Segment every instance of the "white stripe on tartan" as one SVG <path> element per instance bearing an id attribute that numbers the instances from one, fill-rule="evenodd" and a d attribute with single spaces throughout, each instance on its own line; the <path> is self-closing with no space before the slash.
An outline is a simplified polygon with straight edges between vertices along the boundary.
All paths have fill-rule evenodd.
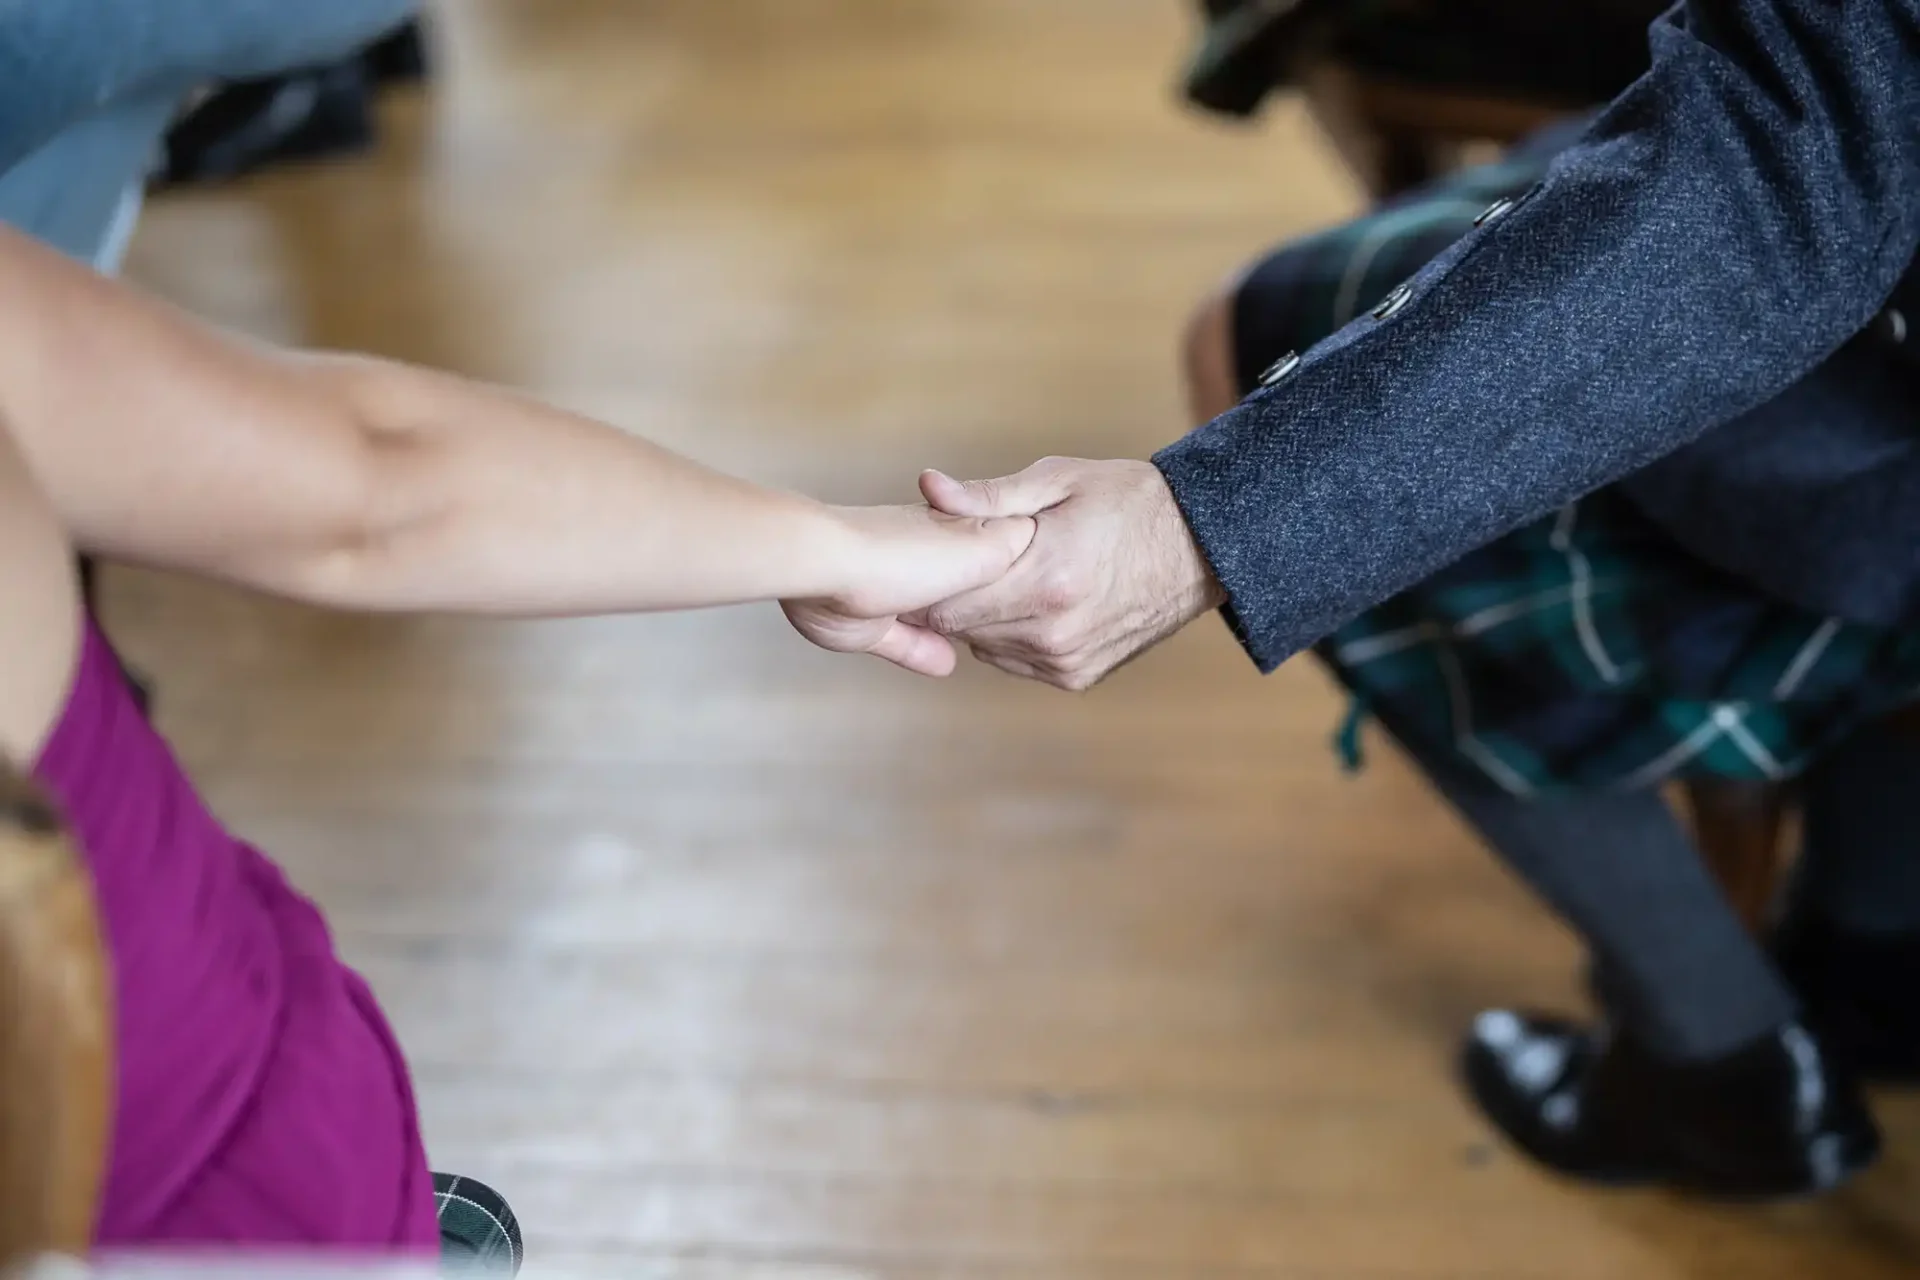
<path id="1" fill-rule="evenodd" d="M 1525 616 L 1546 611 L 1568 602 L 1572 598 L 1574 587 L 1555 587 L 1527 597 L 1487 607 L 1447 627 L 1428 622 L 1351 641 L 1336 647 L 1334 654 L 1336 661 L 1356 667 L 1449 635 L 1461 639 L 1471 639 Z M 1590 583 L 1592 594 L 1621 589 L 1625 584 L 1614 580 Z"/>
<path id="2" fill-rule="evenodd" d="M 1552 547 L 1567 557 L 1573 590 L 1572 608 L 1577 634 L 1590 662 L 1605 683 L 1618 684 L 1621 678 L 1620 670 L 1607 653 L 1597 631 L 1591 608 L 1591 568 L 1584 554 L 1572 545 L 1571 538 L 1578 512 L 1578 503 L 1570 503 L 1559 513 L 1551 538 Z"/>
<path id="3" fill-rule="evenodd" d="M 1825 651 L 1841 626 L 1841 619 L 1830 617 L 1822 623 L 1803 645 L 1777 683 L 1772 694 L 1775 701 L 1783 701 L 1792 696 Z"/>
<path id="4" fill-rule="evenodd" d="M 518 1249 L 514 1243 L 512 1231 L 504 1221 L 489 1209 L 470 1198 L 456 1193 L 465 1179 L 462 1175 L 449 1175 L 450 1179 L 445 1189 L 436 1191 L 436 1215 L 444 1212 L 445 1206 L 449 1201 L 466 1205 L 477 1211 L 492 1223 L 499 1237 L 499 1241 L 504 1243 L 517 1270 L 521 1260 Z"/>
<path id="5" fill-rule="evenodd" d="M 1441 628 L 1431 622 L 1424 622 L 1415 626 L 1360 639 L 1335 647 L 1335 659 L 1347 665 L 1358 666 L 1439 638 L 1443 633 Z"/>
<path id="6" fill-rule="evenodd" d="M 1336 296 L 1332 317 L 1334 329 L 1342 328 L 1353 319 L 1358 307 L 1358 296 L 1374 260 L 1383 249 L 1411 225 L 1416 225 L 1439 212 L 1450 210 L 1475 217 L 1484 210 L 1484 202 L 1454 201 L 1414 204 L 1402 210 L 1382 215 L 1377 224 L 1355 248 L 1344 273 Z"/>
<path id="7" fill-rule="evenodd" d="M 1438 646 L 1436 651 L 1452 704 L 1455 726 L 1455 747 L 1505 790 L 1520 798 L 1534 793 L 1531 784 L 1511 768 L 1477 738 L 1473 730 L 1471 706 L 1456 656 L 1447 646 Z"/>
<path id="8" fill-rule="evenodd" d="M 483 1257 L 494 1257 L 503 1246 L 509 1256 L 517 1265 L 519 1258 L 513 1243 L 512 1234 L 503 1220 L 486 1207 L 470 1198 L 453 1194 L 449 1191 L 436 1193 L 438 1207 L 442 1210 L 449 1201 L 470 1207 L 491 1222 L 497 1234 L 497 1238 L 487 1242 L 488 1252 Z"/>
<path id="9" fill-rule="evenodd" d="M 1683 739 L 1619 781 L 1616 785 L 1624 789 L 1632 789 L 1664 780 L 1689 760 L 1695 758 L 1727 731 L 1729 725 L 1717 713 L 1716 707 L 1716 714 L 1711 715 Z"/>
<path id="10" fill-rule="evenodd" d="M 1785 775 L 1786 771 L 1744 723 L 1744 706 L 1727 705 L 1715 709 L 1715 717 L 1724 721 L 1727 735 L 1769 780 L 1777 780 Z"/>
<path id="11" fill-rule="evenodd" d="M 1467 617 L 1453 627 L 1454 635 L 1465 638 L 1474 637 L 1531 613 L 1542 612 L 1573 599 L 1575 587 L 1568 586 L 1555 588 L 1522 599 L 1488 607 Z M 1603 582 L 1590 582 L 1589 587 L 1590 594 L 1618 590 L 1626 584 L 1610 579 Z"/>

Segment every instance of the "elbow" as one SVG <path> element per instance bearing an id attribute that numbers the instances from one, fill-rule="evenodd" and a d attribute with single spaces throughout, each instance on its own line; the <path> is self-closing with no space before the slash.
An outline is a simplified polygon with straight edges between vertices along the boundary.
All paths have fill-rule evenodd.
<path id="1" fill-rule="evenodd" d="M 1643 207 L 1651 191 L 1665 194 L 1659 235 L 1672 242 L 1692 231 L 1700 243 L 1700 265 L 1726 278 L 1738 295 L 1735 313 L 1764 323 L 1761 342 L 1793 336 L 1834 343 L 1866 324 L 1905 272 L 1920 241 L 1920 154 L 1907 101 L 1912 41 L 1920 35 L 1909 4 L 1844 6 L 1804 0 L 1762 5 L 1736 0 L 1693 0 L 1651 28 L 1653 68 L 1603 114 L 1593 138 L 1615 151 L 1616 194 Z"/>
<path id="2" fill-rule="evenodd" d="M 337 608 L 382 611 L 409 605 L 399 574 L 404 548 L 437 521 L 435 446 L 428 433 L 405 428 L 392 410 L 384 371 L 372 362 L 327 359 L 305 372 L 321 381 L 333 421 L 325 459 L 308 470 L 299 492 L 289 497 L 305 515 L 283 526 L 302 531 L 292 542 L 271 551 L 259 585 L 306 603 Z"/>

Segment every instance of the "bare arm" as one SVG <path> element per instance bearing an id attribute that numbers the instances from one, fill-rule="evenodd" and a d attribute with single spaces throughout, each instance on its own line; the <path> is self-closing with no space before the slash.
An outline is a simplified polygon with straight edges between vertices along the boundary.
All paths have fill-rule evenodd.
<path id="1" fill-rule="evenodd" d="M 100 554 L 193 572 L 308 601 L 351 608 L 533 615 L 673 609 L 774 598 L 826 600 L 848 615 L 873 618 L 908 611 L 1000 574 L 1031 538 L 1031 525 L 946 520 L 918 509 L 836 509 L 719 474 L 614 428 L 457 378 L 369 358 L 286 354 L 233 339 L 0 230 L 0 413 L 78 547 Z"/>

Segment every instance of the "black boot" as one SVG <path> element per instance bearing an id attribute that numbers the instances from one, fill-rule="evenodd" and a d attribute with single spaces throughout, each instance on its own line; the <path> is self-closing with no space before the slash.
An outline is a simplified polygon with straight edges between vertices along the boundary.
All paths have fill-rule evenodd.
<path id="1" fill-rule="evenodd" d="M 1852 1076 L 1825 1055 L 1812 1033 L 1794 1022 L 1720 1059 L 1678 1064 L 1659 1061 L 1631 1036 L 1497 1009 L 1480 1015 L 1464 1044 L 1461 1065 L 1466 1085 L 1486 1117 L 1528 1155 L 1558 1172 L 1590 1181 L 1620 1185 L 1662 1183 L 1713 1196 L 1746 1199 L 1794 1198 L 1829 1190 L 1870 1165 L 1879 1153 L 1879 1135 Z"/>
<path id="2" fill-rule="evenodd" d="M 1801 998 L 1810 1022 L 1837 1059 L 1847 1064 L 1869 1081 L 1920 1084 L 1920 933 L 1868 935 L 1836 929 L 1809 909 L 1795 908 L 1777 930 L 1771 948 L 1777 965 Z"/>

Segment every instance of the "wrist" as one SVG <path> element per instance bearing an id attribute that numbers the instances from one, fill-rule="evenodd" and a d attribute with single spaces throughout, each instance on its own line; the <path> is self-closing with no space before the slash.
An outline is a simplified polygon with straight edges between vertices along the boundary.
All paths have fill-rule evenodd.
<path id="1" fill-rule="evenodd" d="M 1162 522 L 1160 536 L 1166 545 L 1177 547 L 1181 565 L 1176 577 L 1179 586 L 1176 596 L 1185 622 L 1228 603 L 1229 597 L 1193 531 L 1186 521 L 1184 511 L 1170 485 L 1156 467 L 1153 471 L 1158 497 L 1162 500 L 1157 504 Z"/>
<path id="2" fill-rule="evenodd" d="M 1199 588 L 1196 615 L 1224 607 L 1229 601 L 1229 595 L 1203 556 L 1199 556 L 1203 579 Z"/>
<path id="3" fill-rule="evenodd" d="M 797 496 L 793 537 L 789 545 L 796 560 L 795 589 L 783 593 L 783 599 L 844 600 L 856 588 L 867 538 L 851 509 Z"/>
<path id="4" fill-rule="evenodd" d="M 1186 538 L 1186 548 L 1190 556 L 1186 586 L 1181 596 L 1182 603 L 1181 618 L 1183 625 L 1227 604 L 1229 599 L 1228 594 L 1190 534 Z"/>

